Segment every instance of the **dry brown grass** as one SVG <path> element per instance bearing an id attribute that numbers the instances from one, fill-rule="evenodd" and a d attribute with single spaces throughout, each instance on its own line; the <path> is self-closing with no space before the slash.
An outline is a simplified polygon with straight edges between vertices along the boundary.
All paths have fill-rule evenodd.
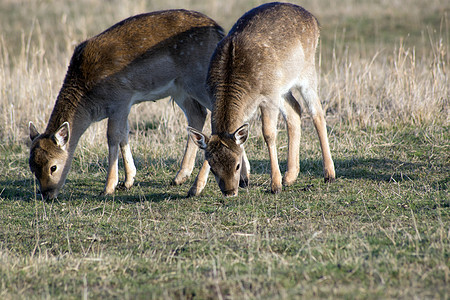
<path id="1" fill-rule="evenodd" d="M 346 0 L 337 5 L 333 0 L 303 1 L 302 5 L 317 15 L 322 25 L 322 41 L 320 54 L 320 91 L 330 124 L 349 124 L 353 126 L 372 126 L 402 123 L 449 125 L 449 22 L 447 18 L 449 6 L 437 1 L 425 4 L 417 0 L 364 2 Z M 105 29 L 114 23 L 131 15 L 153 10 L 182 7 L 202 11 L 215 19 L 227 29 L 242 13 L 263 1 L 156 1 L 112 1 L 107 3 L 88 0 L 74 2 L 46 1 L 2 2 L 0 54 L 0 139 L 4 142 L 18 142 L 26 139 L 28 121 L 34 121 L 41 130 L 45 127 L 64 76 L 74 46 L 83 40 Z M 165 136 L 184 134 L 186 122 L 179 109 L 168 104 L 168 99 L 159 102 L 140 105 L 139 110 L 133 109 L 130 119 L 137 126 L 151 122 L 166 130 Z M 90 128 L 84 138 L 91 143 L 104 135 L 104 123 L 99 123 Z M 398 36 L 391 32 L 397 28 Z M 405 31 L 408 26 L 411 32 Z"/>

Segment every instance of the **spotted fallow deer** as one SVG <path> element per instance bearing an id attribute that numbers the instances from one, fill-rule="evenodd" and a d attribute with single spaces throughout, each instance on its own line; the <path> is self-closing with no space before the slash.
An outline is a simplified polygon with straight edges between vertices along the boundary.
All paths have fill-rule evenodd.
<path id="1" fill-rule="evenodd" d="M 109 152 L 107 178 L 103 194 L 113 194 L 118 184 L 118 155 L 120 147 L 124 161 L 125 175 L 124 188 L 130 188 L 133 184 L 136 171 L 128 141 L 129 126 L 128 115 L 132 105 L 145 101 L 153 101 L 170 96 L 181 107 L 187 118 L 189 126 L 202 131 L 208 110 L 212 106 L 205 82 L 210 59 L 217 44 L 224 35 L 222 28 L 213 20 L 198 12 L 183 10 L 168 10 L 134 16 L 120 22 L 103 32 L 81 43 L 75 49 L 62 87 L 59 93 L 45 132 L 40 134 L 30 121 L 30 137 L 32 141 L 29 163 L 31 170 L 37 177 L 42 195 L 47 198 L 53 198 L 57 196 L 66 179 L 79 138 L 92 123 L 108 117 L 107 136 Z M 188 138 L 180 169 L 174 179 L 174 184 L 181 184 L 190 176 L 194 165 L 197 146 Z"/>
<path id="2" fill-rule="evenodd" d="M 248 138 L 248 121 L 259 107 L 261 114 L 263 135 L 269 151 L 271 170 L 271 191 L 276 194 L 282 190 L 282 181 L 286 187 L 295 181 L 299 172 L 300 123 L 301 111 L 299 101 L 293 97 L 292 90 L 298 90 L 310 112 L 318 135 L 323 156 L 325 181 L 333 181 L 335 177 L 335 170 L 329 147 L 324 113 L 317 92 L 317 79 L 315 65 L 315 54 L 319 36 L 319 25 L 315 17 L 303 8 L 292 4 L 268 3 L 253 9 L 242 16 L 236 23 L 225 38 L 219 43 L 213 55 L 208 73 L 207 84 L 213 99 L 212 120 L 212 134 L 210 138 L 194 128 L 188 128 L 191 137 L 200 148 L 205 150 L 206 161 L 190 191 L 191 196 L 200 193 L 206 183 L 209 169 L 213 172 L 223 194 L 229 196 L 237 195 L 239 179 L 242 179 L 242 168 L 249 169 L 248 161 L 245 157 L 242 146 Z M 278 162 L 276 145 L 277 123 L 279 111 L 283 115 L 287 125 L 288 139 L 288 153 L 287 170 L 282 180 Z"/>

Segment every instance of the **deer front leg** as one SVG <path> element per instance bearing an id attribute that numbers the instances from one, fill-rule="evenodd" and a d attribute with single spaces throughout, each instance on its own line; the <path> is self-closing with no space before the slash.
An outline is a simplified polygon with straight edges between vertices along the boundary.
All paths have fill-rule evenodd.
<path id="1" fill-rule="evenodd" d="M 172 182 L 173 185 L 180 185 L 182 184 L 188 179 L 192 172 L 193 168 L 195 164 L 195 159 L 197 152 L 198 148 L 192 141 L 188 136 L 184 154 L 181 162 L 181 166 L 175 177 Z"/>
<path id="2" fill-rule="evenodd" d="M 202 106 L 194 99 L 190 97 L 184 98 L 174 98 L 174 100 L 181 108 L 185 114 L 188 121 L 189 126 L 196 129 L 200 131 L 202 130 L 205 122 L 207 113 L 206 109 Z M 172 184 L 176 185 L 180 185 L 186 181 L 191 174 L 195 164 L 195 160 L 198 148 L 188 135 L 185 151 L 181 162 L 181 166 L 174 179 L 173 178 Z"/>
<path id="3" fill-rule="evenodd" d="M 242 166 L 240 174 L 240 179 L 239 186 L 243 188 L 244 188 L 248 187 L 249 183 L 250 171 L 250 166 L 245 150 L 243 149 L 242 159 L 241 164 Z"/>
<path id="4" fill-rule="evenodd" d="M 121 150 L 124 163 L 125 175 L 125 180 L 123 184 L 123 188 L 129 189 L 133 186 L 134 180 L 136 173 L 136 169 L 129 144 L 127 143 L 121 143 L 120 146 L 121 146 Z"/>
<path id="5" fill-rule="evenodd" d="M 136 169 L 132 155 L 130 146 L 128 140 L 129 127 L 128 120 L 126 122 L 126 129 L 124 133 L 125 135 L 123 139 L 120 143 L 120 146 L 124 163 L 125 175 L 125 180 L 122 186 L 126 189 L 130 189 L 134 183 L 134 179 L 136 175 Z"/>
<path id="6" fill-rule="evenodd" d="M 200 195 L 205 186 L 206 186 L 210 169 L 210 166 L 207 160 L 204 160 L 204 162 L 193 184 L 188 192 L 188 197 L 196 196 Z"/>
<path id="7" fill-rule="evenodd" d="M 300 138 L 301 136 L 301 109 L 299 104 L 290 92 L 286 95 L 285 110 L 285 118 L 287 126 L 288 142 L 287 170 L 283 178 L 283 183 L 285 186 L 289 186 L 293 184 L 297 178 L 300 170 L 299 161 Z"/>
<path id="8" fill-rule="evenodd" d="M 105 188 L 102 195 L 113 195 L 119 181 L 118 172 L 118 166 L 119 144 L 123 157 L 126 176 L 124 186 L 129 189 L 132 186 L 136 172 L 136 170 L 132 156 L 130 147 L 128 143 L 128 125 L 127 114 L 125 115 L 121 115 L 117 118 L 109 117 L 108 122 L 107 135 L 109 152 L 108 159 L 108 170 Z"/>
<path id="9" fill-rule="evenodd" d="M 104 190 L 101 194 L 102 195 L 110 195 L 114 194 L 115 189 L 118 183 L 118 146 L 117 144 L 115 145 L 109 145 L 108 167 L 106 183 Z"/>
<path id="10" fill-rule="evenodd" d="M 262 126 L 263 135 L 268 148 L 270 160 L 271 170 L 271 192 L 275 194 L 281 192 L 282 188 L 282 184 L 281 173 L 279 167 L 277 155 L 276 143 L 277 131 L 278 109 L 273 109 L 265 107 L 261 108 Z"/>
<path id="11" fill-rule="evenodd" d="M 117 129 L 117 122 L 112 120 L 113 119 L 108 119 L 107 137 L 108 143 L 108 167 L 106 183 L 104 190 L 100 195 L 110 195 L 114 194 L 115 189 L 118 183 L 118 160 L 119 144 L 119 140 L 116 129 Z"/>

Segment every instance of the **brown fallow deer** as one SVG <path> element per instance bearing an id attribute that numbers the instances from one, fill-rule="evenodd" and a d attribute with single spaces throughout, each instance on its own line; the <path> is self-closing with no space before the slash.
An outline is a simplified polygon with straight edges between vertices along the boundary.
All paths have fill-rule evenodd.
<path id="1" fill-rule="evenodd" d="M 170 96 L 181 107 L 187 118 L 189 126 L 202 131 L 208 110 L 212 106 L 205 82 L 210 59 L 217 44 L 224 36 L 223 29 L 213 20 L 198 12 L 182 10 L 168 10 L 134 16 L 119 22 L 102 33 L 83 42 L 75 48 L 62 88 L 61 88 L 45 131 L 41 135 L 30 121 L 30 137 L 32 141 L 29 163 L 31 170 L 37 177 L 42 195 L 46 198 L 53 198 L 57 196 L 67 177 L 78 141 L 91 123 L 107 118 L 107 138 L 109 152 L 107 178 L 103 194 L 113 194 L 118 183 L 118 155 L 120 147 L 124 161 L 125 175 L 124 188 L 130 188 L 133 184 L 136 171 L 128 141 L 129 128 L 128 115 L 132 105 L 145 101 L 153 101 Z M 197 146 L 188 138 L 180 169 L 174 180 L 174 184 L 182 184 L 190 175 L 194 165 Z"/>
<path id="2" fill-rule="evenodd" d="M 209 170 L 213 172 L 223 194 L 230 196 L 237 195 L 239 180 L 243 178 L 248 180 L 248 175 L 242 175 L 242 168 L 249 169 L 248 160 L 244 157 L 243 146 L 248 136 L 248 121 L 259 107 L 261 114 L 263 135 L 269 151 L 271 170 L 271 193 L 280 193 L 283 184 L 289 187 L 296 179 L 299 172 L 299 156 L 301 121 L 301 106 L 291 92 L 298 89 L 311 115 L 319 138 L 323 159 L 325 181 L 333 181 L 335 177 L 334 163 L 331 157 L 324 114 L 317 92 L 317 78 L 315 66 L 315 54 L 319 36 L 319 25 L 315 17 L 303 8 L 292 4 L 268 3 L 251 10 L 241 17 L 226 36 L 218 45 L 212 57 L 207 81 L 208 87 L 213 99 L 212 120 L 212 136 L 208 137 L 194 128 L 189 128 L 190 136 L 200 148 L 205 150 L 206 161 L 190 191 L 191 195 L 198 195 L 205 185 Z M 288 151 L 287 170 L 282 181 L 278 163 L 276 143 L 278 112 L 283 115 L 287 125 L 288 141 Z"/>

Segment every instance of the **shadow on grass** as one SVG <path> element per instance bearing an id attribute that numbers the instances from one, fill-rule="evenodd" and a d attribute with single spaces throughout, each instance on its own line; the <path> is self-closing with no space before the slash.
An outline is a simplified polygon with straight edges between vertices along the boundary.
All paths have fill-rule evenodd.
<path id="1" fill-rule="evenodd" d="M 57 199 L 60 201 L 74 201 L 85 200 L 97 202 L 101 202 L 105 200 L 109 201 L 129 203 L 135 203 L 143 201 L 148 202 L 160 202 L 166 200 L 174 200 L 186 198 L 188 186 L 182 188 L 183 186 L 175 187 L 161 180 L 148 180 L 141 182 L 137 182 L 130 190 L 122 190 L 118 188 L 114 195 L 108 196 L 99 195 L 103 189 L 103 182 L 91 184 L 85 179 L 80 180 L 68 180 L 62 189 Z M 35 190 L 33 186 L 33 180 L 8 180 L 0 181 L 0 199 L 12 201 L 22 201 L 29 202 L 42 199 L 38 185 Z M 55 200 L 44 200 L 50 202 Z"/>
<path id="2" fill-rule="evenodd" d="M 0 198 L 11 200 L 17 200 L 30 201 L 34 200 L 34 193 L 33 180 L 4 180 L 0 182 Z M 39 189 L 37 186 L 37 192 Z M 38 198 L 40 200 L 40 194 Z"/>
<path id="3" fill-rule="evenodd" d="M 424 177 L 430 174 L 430 164 L 422 162 L 416 162 L 412 163 L 388 159 L 354 157 L 350 159 L 335 159 L 335 165 L 337 178 L 346 179 L 364 179 L 381 182 L 388 182 L 417 181 L 421 173 Z M 105 196 L 112 201 L 133 203 L 142 201 L 159 202 L 166 200 L 178 200 L 185 199 L 188 191 L 198 171 L 198 166 L 189 180 L 181 186 L 172 186 L 169 181 L 175 176 L 176 171 L 169 175 L 165 174 L 164 178 L 159 178 L 151 168 L 145 174 L 138 176 L 134 187 L 128 191 L 117 190 L 114 196 Z M 66 201 L 82 199 L 89 199 L 89 201 L 102 201 L 106 198 L 99 195 L 103 188 L 105 178 L 101 177 L 101 180 L 95 180 L 91 178 L 75 179 L 68 180 L 58 199 Z M 0 180 L 0 198 L 11 200 L 32 201 L 36 199 L 41 200 L 38 186 L 34 187 L 34 180 L 30 178 L 18 180 Z M 300 160 L 300 176 L 311 176 L 319 178 L 323 177 L 322 160 Z M 449 177 L 445 174 L 450 173 L 449 166 L 445 165 L 440 169 L 433 168 L 437 179 L 431 184 L 436 190 L 448 190 Z M 252 174 L 270 174 L 270 167 L 269 160 L 263 159 L 261 160 L 250 160 Z M 172 170 L 177 163 L 173 159 L 163 163 Z M 281 161 L 280 168 L 284 174 L 286 168 L 286 161 Z M 217 185 L 213 179 L 209 178 L 208 185 Z M 151 166 L 153 162 L 149 162 L 146 166 Z"/>
<path id="4" fill-rule="evenodd" d="M 376 181 L 382 181 L 386 182 L 395 181 L 399 182 L 404 181 L 414 181 L 418 179 L 417 174 L 423 171 L 427 166 L 427 163 L 418 162 L 412 163 L 389 159 L 367 158 L 353 158 L 346 160 L 339 160 L 335 161 L 338 177 L 349 179 L 368 179 Z"/>
<path id="5" fill-rule="evenodd" d="M 417 174 L 422 172 L 430 166 L 426 163 L 418 162 L 412 163 L 389 159 L 369 158 L 356 157 L 354 158 L 341 160 L 341 159 L 334 160 L 337 178 L 348 179 L 367 179 L 375 181 L 382 181 L 386 182 L 393 181 L 401 182 L 402 181 L 414 181 L 418 179 Z M 323 165 L 322 160 L 300 160 L 300 175 L 307 175 L 317 177 L 323 177 Z M 269 160 L 250 160 L 251 172 L 255 174 L 270 174 L 270 167 Z M 280 161 L 280 169 L 283 174 L 286 171 L 287 165 L 286 161 Z"/>

